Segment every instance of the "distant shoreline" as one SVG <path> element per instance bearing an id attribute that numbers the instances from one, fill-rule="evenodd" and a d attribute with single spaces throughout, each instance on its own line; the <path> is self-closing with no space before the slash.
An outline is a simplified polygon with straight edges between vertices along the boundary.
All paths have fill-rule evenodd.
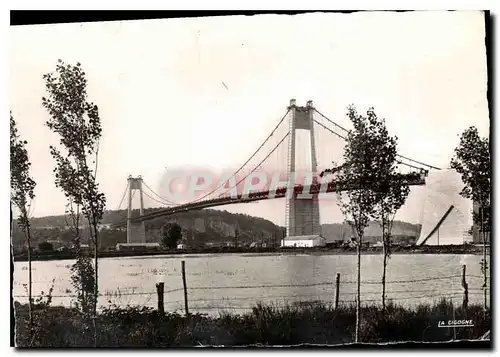
<path id="1" fill-rule="evenodd" d="M 334 248 L 316 247 L 314 248 L 220 248 L 200 249 L 145 251 L 107 251 L 99 253 L 99 258 L 140 257 L 167 255 L 182 255 L 225 254 L 260 254 L 293 255 L 301 254 L 316 255 L 352 255 L 356 254 L 356 248 Z M 461 245 L 459 246 L 432 246 L 410 247 L 395 247 L 392 254 L 470 254 L 479 255 L 483 254 L 481 245 Z M 77 256 L 72 252 L 48 252 L 46 253 L 34 253 L 32 256 L 32 261 L 70 260 Z M 382 247 L 371 247 L 362 249 L 362 255 L 378 255 L 382 254 Z M 14 262 L 27 262 L 27 254 L 13 254 Z M 487 253 L 489 256 L 490 250 L 489 245 L 487 248 Z"/>

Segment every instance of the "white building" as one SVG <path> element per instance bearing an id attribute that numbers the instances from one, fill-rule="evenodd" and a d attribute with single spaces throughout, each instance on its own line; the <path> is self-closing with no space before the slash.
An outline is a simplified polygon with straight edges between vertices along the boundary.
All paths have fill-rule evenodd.
<path id="1" fill-rule="evenodd" d="M 99 224 L 97 227 L 98 231 L 102 231 L 104 229 L 111 229 L 111 224 Z"/>
<path id="2" fill-rule="evenodd" d="M 326 239 L 319 235 L 312 235 L 310 236 L 295 236 L 285 237 L 282 241 L 282 247 L 307 247 L 326 246 Z"/>

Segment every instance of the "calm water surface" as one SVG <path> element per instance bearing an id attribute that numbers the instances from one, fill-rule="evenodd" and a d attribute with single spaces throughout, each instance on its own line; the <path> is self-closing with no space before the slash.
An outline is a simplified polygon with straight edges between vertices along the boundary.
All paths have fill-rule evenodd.
<path id="1" fill-rule="evenodd" d="M 100 258 L 99 272 L 100 307 L 112 304 L 123 306 L 136 305 L 156 307 L 157 301 L 155 284 L 161 281 L 165 283 L 165 306 L 167 311 L 183 311 L 184 307 L 181 272 L 181 260 L 185 260 L 189 307 L 194 312 L 216 313 L 220 311 L 243 312 L 258 302 L 279 304 L 301 301 L 318 301 L 333 302 L 335 298 L 335 276 L 340 272 L 340 302 L 355 301 L 356 255 L 317 255 L 299 254 L 295 255 L 265 254 L 209 254 L 203 255 L 184 255 L 144 257 Z M 387 297 L 395 302 L 406 305 L 415 305 L 419 303 L 433 302 L 446 295 L 458 304 L 462 301 L 461 273 L 462 265 L 466 264 L 470 303 L 482 303 L 484 298 L 481 288 L 482 282 L 480 267 L 481 255 L 457 255 L 419 254 L 411 255 L 401 254 L 390 257 L 387 278 Z M 53 304 L 69 306 L 72 300 L 73 289 L 70 280 L 70 268 L 73 260 L 33 262 L 33 295 L 48 291 L 54 278 Z M 382 255 L 363 255 L 362 260 L 362 302 L 367 303 L 380 303 Z M 26 301 L 27 290 L 24 285 L 28 280 L 27 262 L 15 262 L 13 294 L 18 301 Z"/>

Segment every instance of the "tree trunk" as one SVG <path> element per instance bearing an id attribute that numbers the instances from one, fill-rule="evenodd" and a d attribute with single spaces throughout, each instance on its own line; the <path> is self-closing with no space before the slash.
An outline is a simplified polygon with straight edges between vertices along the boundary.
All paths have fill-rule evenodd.
<path id="1" fill-rule="evenodd" d="M 383 249 L 383 262 L 382 283 L 382 310 L 385 311 L 385 293 L 386 285 L 385 287 L 386 279 L 386 275 L 387 255 L 387 243 L 385 235 L 385 225 L 383 220 L 382 225 L 382 229 Z"/>
<path id="2" fill-rule="evenodd" d="M 97 311 L 98 295 L 98 238 L 97 229 L 93 228 L 95 229 L 95 234 L 94 255 L 95 253 L 94 260 L 95 269 L 94 274 L 94 313 L 95 315 Z"/>
<path id="3" fill-rule="evenodd" d="M 482 200 L 480 204 L 481 210 L 481 230 L 483 242 L 483 259 L 484 263 L 483 267 L 484 271 L 483 270 L 484 278 L 484 308 L 486 312 L 487 306 L 487 273 L 486 244 L 484 228 L 484 208 Z"/>
<path id="4" fill-rule="evenodd" d="M 31 244 L 31 237 L 29 223 L 26 228 L 26 236 L 28 251 L 28 295 L 29 303 L 28 301 L 29 315 L 29 330 L 30 342 L 33 334 L 33 309 L 32 286 L 32 266 L 31 249 L 32 251 Z"/>
<path id="5" fill-rule="evenodd" d="M 361 254 L 362 236 L 359 236 L 359 239 L 357 247 L 357 288 L 356 311 L 356 319 L 355 338 L 355 342 L 359 342 L 360 319 L 360 311 L 361 307 L 360 298 L 361 273 L 360 271 L 361 267 Z"/>
<path id="6" fill-rule="evenodd" d="M 387 250 L 386 245 L 384 242 L 383 251 L 383 264 L 382 283 L 382 310 L 385 311 L 386 306 L 385 302 L 386 292 L 386 276 L 387 258 Z"/>
<path id="7" fill-rule="evenodd" d="M 27 251 L 28 261 L 28 305 L 29 325 L 28 323 L 30 341 L 32 340 L 33 332 L 33 309 L 32 286 L 32 275 L 31 240 L 30 223 L 29 225 L 28 213 L 25 207 L 21 207 L 21 228 L 23 229 L 27 245 L 28 253 Z"/>
<path id="8" fill-rule="evenodd" d="M 93 230 L 94 228 L 94 266 L 95 264 L 94 271 L 94 304 L 93 319 L 94 339 L 94 347 L 97 347 L 97 329 L 96 324 L 97 314 L 98 292 L 98 234 L 97 225 L 94 225 Z"/>

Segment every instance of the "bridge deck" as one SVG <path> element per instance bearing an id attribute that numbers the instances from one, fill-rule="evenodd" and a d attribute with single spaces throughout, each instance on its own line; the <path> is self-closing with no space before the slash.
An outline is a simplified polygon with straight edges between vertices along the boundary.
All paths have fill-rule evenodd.
<path id="1" fill-rule="evenodd" d="M 267 190 L 263 191 L 252 192 L 246 195 L 239 195 L 235 197 L 222 197 L 179 205 L 170 207 L 154 212 L 137 217 L 131 219 L 131 222 L 140 222 L 164 216 L 168 216 L 187 211 L 240 203 L 245 203 L 262 200 L 271 199 L 282 198 L 286 197 L 287 191 L 286 186 L 272 191 Z M 328 193 L 351 190 L 356 188 L 351 184 L 347 184 L 330 182 L 325 189 L 321 190 L 321 184 L 317 183 L 309 186 L 298 185 L 294 187 L 294 195 L 302 193 L 306 194 L 308 193 L 313 194 Z M 425 185 L 425 177 L 419 177 L 417 178 L 413 175 L 408 175 L 407 183 L 411 186 L 421 185 Z M 120 227 L 126 225 L 127 220 L 112 225 L 113 228 Z"/>

